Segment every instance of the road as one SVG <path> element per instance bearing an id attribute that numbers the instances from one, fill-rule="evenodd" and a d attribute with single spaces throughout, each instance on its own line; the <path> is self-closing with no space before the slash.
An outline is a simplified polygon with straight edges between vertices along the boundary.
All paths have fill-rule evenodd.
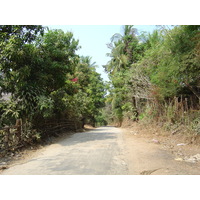
<path id="1" fill-rule="evenodd" d="M 101 128 L 94 129 L 90 131 L 77 133 L 66 137 L 55 143 L 40 149 L 29 158 L 16 163 L 8 169 L 5 170 L 0 174 L 5 175 L 137 175 L 142 174 L 146 175 L 163 174 L 184 174 L 200 174 L 199 164 L 180 162 L 175 161 L 173 155 L 162 149 L 157 145 L 125 133 L 121 129 L 113 127 L 99 127 Z"/>
<path id="2" fill-rule="evenodd" d="M 127 166 L 125 162 L 121 157 L 123 150 L 123 145 L 121 142 L 121 133 L 119 129 L 111 127 L 101 127 L 88 132 L 82 132 L 74 134 L 57 143 L 58 144 L 53 144 L 44 149 L 38 151 L 36 156 L 22 164 L 21 163 L 12 167 L 5 171 L 1 174 L 5 174 L 28 175 L 71 175 L 69 174 L 78 175 L 97 175 L 126 174 L 128 173 Z"/>

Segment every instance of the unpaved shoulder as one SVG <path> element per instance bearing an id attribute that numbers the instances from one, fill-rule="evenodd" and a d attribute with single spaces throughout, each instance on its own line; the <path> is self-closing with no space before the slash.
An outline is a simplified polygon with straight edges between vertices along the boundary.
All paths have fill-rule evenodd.
<path id="1" fill-rule="evenodd" d="M 146 175 L 151 175 L 149 174 L 156 175 L 186 175 L 193 174 L 195 175 L 200 174 L 200 166 L 199 162 L 195 163 L 184 162 L 183 160 L 177 160 L 178 155 L 174 153 L 170 148 L 166 148 L 166 143 L 163 142 L 165 141 L 160 139 L 164 137 L 160 137 L 150 136 L 140 135 L 139 130 L 135 135 L 133 130 L 122 128 L 123 134 L 123 138 L 125 149 L 125 157 L 129 167 L 129 174 L 137 175 L 141 174 Z M 183 145 L 179 147 L 184 148 Z"/>

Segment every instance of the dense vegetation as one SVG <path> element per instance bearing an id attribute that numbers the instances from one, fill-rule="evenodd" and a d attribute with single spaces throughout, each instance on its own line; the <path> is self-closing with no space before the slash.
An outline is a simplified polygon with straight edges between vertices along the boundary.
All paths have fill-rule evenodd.
<path id="1" fill-rule="evenodd" d="M 57 121 L 65 119 L 73 120 L 81 126 L 88 123 L 94 126 L 98 121 L 100 111 L 98 110 L 104 106 L 105 85 L 100 76 L 95 70 L 95 63 L 91 63 L 91 57 L 82 57 L 76 54 L 76 50 L 80 48 L 78 40 L 74 39 L 71 32 L 64 32 L 61 30 L 49 30 L 45 27 L 32 25 L 23 25 L 19 26 L 15 25 L 9 26 L 3 24 L 0 28 L 0 92 L 1 96 L 8 94 L 12 97 L 8 100 L 1 99 L 0 104 L 0 128 L 2 127 L 14 125 L 17 119 L 21 120 L 23 127 L 23 137 L 32 137 L 36 135 L 39 139 L 42 135 L 39 129 L 46 121 Z"/>
<path id="2" fill-rule="evenodd" d="M 100 75 L 95 70 L 96 66 L 91 57 L 80 56 L 75 52 L 80 48 L 79 41 L 74 38 L 72 33 L 59 30 L 49 30 L 43 26 L 31 25 L 12 26 L 0 25 L 0 93 L 1 97 L 0 102 L 0 144 L 7 126 L 13 126 L 18 119 L 22 125 L 22 131 L 18 131 L 20 140 L 35 140 L 45 135 L 42 129 L 48 121 L 58 123 L 64 120 L 73 121 L 76 128 L 81 128 L 85 124 L 97 125 L 116 124 L 121 125 L 124 120 L 139 121 L 148 124 L 155 122 L 166 129 L 181 129 L 189 132 L 200 133 L 200 25 L 175 26 L 169 29 L 163 26 L 151 33 L 139 32 L 131 25 L 125 25 L 123 35 L 117 33 L 111 37 L 111 42 L 107 45 L 110 49 L 110 60 L 104 67 L 110 78 L 110 85 L 104 83 Z M 5 94 L 9 95 L 10 99 L 5 100 Z M 8 140 L 12 135 L 4 139 L 8 145 Z M 110 91 L 106 94 L 107 88 Z"/>
<path id="3" fill-rule="evenodd" d="M 112 36 L 111 41 L 108 45 L 111 51 L 108 55 L 111 59 L 104 67 L 108 74 L 111 81 L 110 92 L 107 98 L 106 107 L 103 113 L 110 124 L 114 122 L 121 125 L 122 121 L 126 119 L 136 121 L 140 120 L 144 123 L 150 123 L 155 122 L 163 127 L 167 129 L 174 128 L 181 128 L 184 130 L 200 133 L 200 43 L 200 25 L 187 25 L 175 26 L 172 28 L 161 26 L 152 33 L 137 33 L 137 30 L 131 25 L 125 25 L 123 34 L 116 34 Z"/>

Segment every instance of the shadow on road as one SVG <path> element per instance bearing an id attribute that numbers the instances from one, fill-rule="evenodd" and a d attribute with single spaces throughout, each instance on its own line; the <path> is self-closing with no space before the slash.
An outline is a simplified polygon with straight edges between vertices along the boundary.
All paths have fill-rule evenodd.
<path id="1" fill-rule="evenodd" d="M 108 140 L 115 139 L 117 136 L 117 131 L 116 133 L 111 131 L 109 131 L 109 127 L 103 127 L 95 129 L 89 131 L 77 133 L 74 134 L 69 137 L 68 137 L 60 142 L 58 143 L 63 146 L 68 146 L 75 145 L 79 143 L 87 143 L 87 145 L 91 145 L 88 142 L 100 140 Z M 92 146 L 92 143 L 91 144 Z"/>
<path id="2" fill-rule="evenodd" d="M 93 128 L 93 129 L 87 129 L 87 128 L 85 129 L 86 131 L 106 131 L 106 130 L 109 130 L 109 128 L 118 128 L 114 126 L 101 126 L 101 127 Z M 108 128 L 108 129 L 107 129 Z"/>

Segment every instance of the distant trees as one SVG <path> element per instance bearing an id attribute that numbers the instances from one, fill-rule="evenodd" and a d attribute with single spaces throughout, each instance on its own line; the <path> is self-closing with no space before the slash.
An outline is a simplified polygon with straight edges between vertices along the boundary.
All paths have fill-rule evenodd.
<path id="1" fill-rule="evenodd" d="M 98 115 L 100 114 L 100 108 L 104 107 L 105 98 L 105 91 L 106 93 L 105 85 L 102 78 L 100 76 L 95 70 L 96 65 L 94 64 L 96 63 L 91 63 L 91 57 L 80 57 L 80 60 L 78 64 L 75 68 L 75 72 L 73 78 L 75 77 L 78 81 L 72 84 L 74 84 L 76 89 L 73 93 L 72 105 L 74 105 L 73 112 L 76 111 L 76 113 L 77 117 L 83 121 L 83 123 L 88 123 L 94 126 L 97 122 Z"/>
<path id="2" fill-rule="evenodd" d="M 111 39 L 111 43 L 108 45 L 111 49 L 111 53 L 107 55 L 111 57 L 111 59 L 105 67 L 104 65 L 105 71 L 109 72 L 109 78 L 111 79 L 112 83 L 112 89 L 111 93 L 112 99 L 111 105 L 113 110 L 114 118 L 121 124 L 123 117 L 123 110 L 126 109 L 129 104 L 130 101 L 132 101 L 128 95 L 127 81 L 128 79 L 127 80 L 128 73 L 132 63 L 134 63 L 138 60 L 136 52 L 140 49 L 138 48 L 137 47 L 139 42 L 136 36 L 136 31 L 133 27 L 132 25 L 125 25 L 124 28 L 123 35 L 117 34 L 113 35 Z"/>

